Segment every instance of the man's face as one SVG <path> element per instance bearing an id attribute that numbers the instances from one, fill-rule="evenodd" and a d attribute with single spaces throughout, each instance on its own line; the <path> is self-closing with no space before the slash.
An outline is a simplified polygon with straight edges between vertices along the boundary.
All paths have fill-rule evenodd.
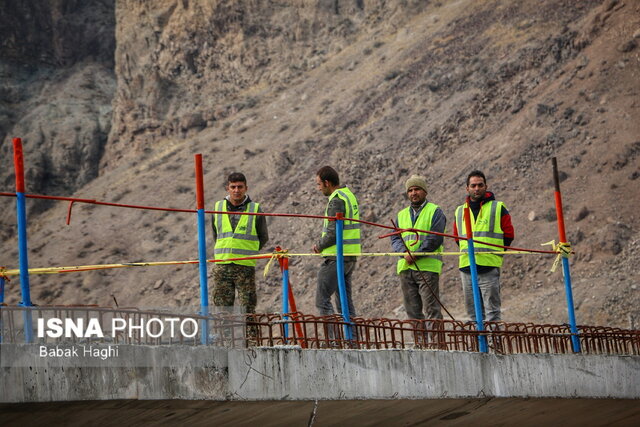
<path id="1" fill-rule="evenodd" d="M 411 186 L 407 191 L 407 195 L 409 199 L 413 205 L 419 205 L 423 203 L 426 199 L 427 194 L 425 190 L 420 187 L 416 186 Z"/>
<path id="2" fill-rule="evenodd" d="M 229 195 L 229 199 L 234 206 L 241 204 L 244 200 L 248 187 L 243 181 L 239 181 L 237 182 L 229 182 L 227 185 L 227 190 Z"/>
<path id="3" fill-rule="evenodd" d="M 317 189 L 325 196 L 330 196 L 332 192 L 329 181 L 322 181 L 320 177 L 316 175 L 316 181 Z"/>
<path id="4" fill-rule="evenodd" d="M 473 176 L 469 178 L 469 183 L 466 188 L 468 194 L 472 201 L 478 201 L 483 199 L 485 195 L 487 188 L 485 181 L 482 177 Z"/>

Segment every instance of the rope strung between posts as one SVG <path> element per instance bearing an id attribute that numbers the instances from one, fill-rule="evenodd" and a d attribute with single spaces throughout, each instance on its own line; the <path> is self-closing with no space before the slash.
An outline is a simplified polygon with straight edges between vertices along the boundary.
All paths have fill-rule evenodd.
<path id="1" fill-rule="evenodd" d="M 28 198 L 45 199 L 69 202 L 66 224 L 70 223 L 72 207 L 74 203 L 82 203 L 134 209 L 189 213 L 197 213 L 196 209 L 182 209 L 104 202 L 93 199 L 88 199 L 32 194 L 24 194 Z M 566 257 L 573 254 L 570 243 L 560 243 L 556 245 L 554 240 L 541 245 L 551 245 L 553 250 L 543 250 L 512 247 L 485 242 L 474 238 L 474 242 L 502 249 L 503 251 L 482 252 L 489 254 L 507 255 L 516 254 L 557 254 L 551 270 L 555 271 L 562 257 Z M 188 261 L 144 262 L 64 267 L 53 267 L 29 269 L 30 274 L 53 274 L 65 272 L 84 271 L 114 268 L 166 265 L 197 264 L 198 260 Z M 418 233 L 426 233 L 461 240 L 468 240 L 467 237 L 414 228 L 400 229 L 396 227 L 363 220 L 343 217 L 342 220 L 365 224 L 394 231 L 377 237 L 381 239 L 406 232 L 414 233 L 417 237 L 409 246 L 415 245 L 418 240 Z M 337 221 L 337 217 L 318 215 L 279 213 L 262 213 L 215 211 L 204 210 L 208 214 L 224 214 L 322 219 Z M 274 255 L 262 255 L 238 258 L 233 260 L 265 259 L 270 258 L 266 268 L 266 274 L 274 257 L 313 256 L 322 256 L 322 254 L 310 253 L 288 253 L 288 251 L 282 251 Z M 404 256 L 405 253 L 384 252 L 386 253 L 367 253 L 351 254 L 348 256 Z M 443 252 L 436 255 L 445 256 L 459 256 L 464 252 Z M 18 269 L 5 270 L 5 276 L 20 274 Z M 9 197 L 16 197 L 16 193 L 0 192 L 0 196 Z M 434 255 L 436 253 L 422 253 L 412 252 L 414 256 Z M 215 260 L 207 260 L 207 262 L 218 262 Z"/>
<path id="2" fill-rule="evenodd" d="M 113 203 L 109 202 L 104 202 L 93 199 L 88 199 L 30 194 L 25 194 L 26 198 L 48 199 L 62 201 L 68 201 L 72 204 L 76 202 L 82 203 L 125 208 L 174 212 L 191 213 L 197 213 L 196 209 L 181 209 L 139 205 Z M 419 232 L 437 235 L 452 238 L 459 240 L 467 240 L 467 237 L 414 228 L 400 229 L 396 227 L 358 219 L 343 217 L 342 220 L 361 223 L 394 231 L 391 233 L 379 236 L 378 238 L 384 238 L 404 232 L 411 232 L 417 234 Z M 280 217 L 326 219 L 334 221 L 339 218 L 329 216 L 302 214 L 280 213 L 271 213 L 233 212 L 205 210 L 205 214 L 220 214 L 243 215 L 265 216 Z M 556 250 L 550 251 L 510 247 L 474 240 L 483 244 L 500 248 L 523 251 L 554 254 Z M 11 197 L 16 197 L 16 193 L 12 193 L 0 192 L 0 196 Z M 70 209 L 69 211 L 67 224 L 69 223 L 70 215 Z"/>

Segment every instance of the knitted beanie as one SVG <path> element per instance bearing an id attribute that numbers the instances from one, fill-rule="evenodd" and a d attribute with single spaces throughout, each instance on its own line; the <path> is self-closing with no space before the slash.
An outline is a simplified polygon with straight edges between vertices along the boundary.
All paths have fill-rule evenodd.
<path id="1" fill-rule="evenodd" d="M 426 193 L 427 191 L 426 179 L 424 177 L 417 175 L 413 175 L 406 181 L 405 186 L 405 190 L 407 191 L 412 187 L 418 187 L 422 188 Z"/>

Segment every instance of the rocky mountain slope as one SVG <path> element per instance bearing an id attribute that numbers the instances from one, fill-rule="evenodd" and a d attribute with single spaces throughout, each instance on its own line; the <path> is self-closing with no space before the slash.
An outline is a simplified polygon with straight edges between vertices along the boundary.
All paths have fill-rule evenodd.
<path id="1" fill-rule="evenodd" d="M 21 8 L 2 9 L 2 23 L 23 19 L 28 37 L 3 37 L 1 52 L 0 154 L 6 165 L 0 172 L 3 191 L 13 191 L 10 137 L 24 137 L 29 191 L 123 203 L 180 208 L 194 208 L 193 154 L 203 153 L 208 207 L 224 195 L 223 181 L 235 169 L 248 175 L 250 194 L 267 212 L 321 214 L 326 200 L 314 188 L 314 172 L 324 164 L 333 165 L 358 196 L 364 219 L 386 225 L 405 204 L 403 181 L 414 172 L 427 176 L 430 199 L 443 208 L 451 224 L 455 207 L 463 201 L 465 174 L 477 167 L 487 172 L 489 188 L 510 208 L 516 229 L 516 246 L 536 248 L 557 236 L 550 157 L 559 158 L 568 235 L 577 252 L 571 263 L 578 323 L 637 327 L 640 320 L 640 279 L 635 267 L 640 259 L 638 178 L 640 174 L 640 1 L 505 1 L 344 1 L 266 2 L 159 0 L 91 1 L 63 7 L 55 2 L 24 2 Z M 70 226 L 65 226 L 66 203 L 30 203 L 30 266 L 197 259 L 195 215 L 76 205 Z M 147 307 L 198 306 L 198 274 L 195 265 L 96 271 L 32 277 L 32 298 L 38 304 L 96 304 Z M 550 273 L 551 256 L 509 256 L 503 271 L 503 318 L 510 322 L 565 323 L 566 309 L 561 272 Z M 375 257 L 360 259 L 355 275 L 354 298 L 359 315 L 402 317 L 401 296 L 392 258 Z M 318 220 L 270 218 L 271 243 L 298 253 L 308 252 L 321 229 Z M 312 314 L 318 258 L 298 257 L 291 260 L 291 278 L 301 311 Z M 441 281 L 442 301 L 456 318 L 464 317 L 455 257 L 447 258 Z M 5 198 L 0 265 L 18 266 L 12 200 Z M 259 310 L 279 311 L 279 275 L 273 268 L 265 278 L 258 266 Z M 365 251 L 386 252 L 391 248 L 382 228 L 365 227 Z M 20 301 L 16 279 L 6 288 L 9 303 Z M 445 250 L 456 250 L 447 240 Z"/>

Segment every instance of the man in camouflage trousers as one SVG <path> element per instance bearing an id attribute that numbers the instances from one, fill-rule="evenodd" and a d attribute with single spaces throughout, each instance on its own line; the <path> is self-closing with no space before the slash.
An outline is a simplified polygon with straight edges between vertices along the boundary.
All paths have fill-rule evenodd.
<path id="1" fill-rule="evenodd" d="M 257 295 L 255 283 L 255 268 L 249 268 L 232 264 L 224 264 L 214 267 L 213 278 L 215 283 L 213 300 L 215 306 L 220 306 L 229 307 L 234 305 L 236 290 L 238 294 L 238 302 L 240 306 L 245 307 L 246 313 L 254 313 L 257 303 Z"/>
<path id="2" fill-rule="evenodd" d="M 230 307 L 234 305 L 236 290 L 238 294 L 239 305 L 244 307 L 246 313 L 254 313 L 257 303 L 257 297 L 255 279 L 256 259 L 238 260 L 233 259 L 257 255 L 259 251 L 268 241 L 268 234 L 266 220 L 264 216 L 219 213 L 213 215 L 212 221 L 215 259 L 220 261 L 215 263 L 213 270 L 214 285 L 213 296 L 214 305 L 220 307 Z M 229 175 L 225 187 L 228 193 L 224 200 L 215 203 L 215 212 L 236 212 L 257 213 L 261 211 L 258 203 L 252 202 L 247 193 L 248 188 L 246 178 L 242 173 L 235 172 Z M 248 328 L 248 335 L 255 335 L 255 328 Z"/>

